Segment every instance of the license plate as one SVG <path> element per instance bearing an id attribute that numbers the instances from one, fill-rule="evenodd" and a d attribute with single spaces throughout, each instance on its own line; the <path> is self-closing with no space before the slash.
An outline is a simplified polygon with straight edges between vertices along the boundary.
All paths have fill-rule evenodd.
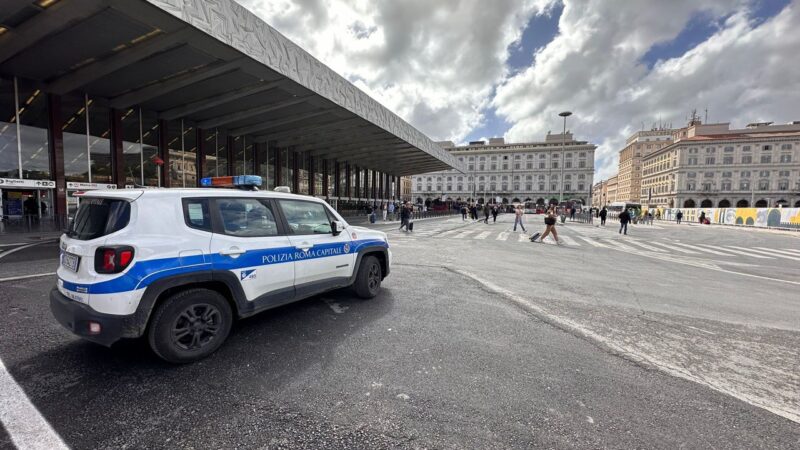
<path id="1" fill-rule="evenodd" d="M 62 259 L 62 265 L 66 268 L 71 270 L 77 272 L 80 260 L 79 256 L 64 252 Z"/>

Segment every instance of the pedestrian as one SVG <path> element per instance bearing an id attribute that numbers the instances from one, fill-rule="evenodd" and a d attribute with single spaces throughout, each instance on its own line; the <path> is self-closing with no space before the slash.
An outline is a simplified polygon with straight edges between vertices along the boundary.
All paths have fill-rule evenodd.
<path id="1" fill-rule="evenodd" d="M 683 216 L 683 214 L 681 210 L 678 210 L 676 216 L 676 220 L 678 225 L 679 224 L 680 226 Z"/>
<path id="2" fill-rule="evenodd" d="M 488 224 L 488 220 L 491 213 L 491 209 L 488 203 L 484 205 L 484 209 L 483 210 L 485 218 L 484 219 L 484 223 L 487 224 Z"/>
<path id="3" fill-rule="evenodd" d="M 544 232 L 539 239 L 539 242 L 544 243 L 544 238 L 551 234 L 555 240 L 558 245 L 560 245 L 556 229 L 556 212 L 554 208 L 550 207 L 547 211 L 544 221 L 546 228 Z M 532 239 L 532 242 L 535 242 L 535 239 Z"/>
<path id="4" fill-rule="evenodd" d="M 496 219 L 498 214 L 498 209 L 497 205 L 494 205 L 491 211 L 491 212 L 493 219 L 493 223 L 496 223 Z"/>
<path id="5" fill-rule="evenodd" d="M 473 204 L 471 209 L 472 219 L 476 221 L 478 220 L 478 208 L 477 203 L 475 204 Z"/>
<path id="6" fill-rule="evenodd" d="M 393 221 L 395 218 L 394 214 L 395 212 L 395 206 L 394 202 L 389 202 L 388 207 L 388 213 L 392 218 Z"/>
<path id="7" fill-rule="evenodd" d="M 608 213 L 607 209 L 604 207 L 600 210 L 599 215 L 599 216 L 601 220 L 601 225 L 604 226 L 605 226 Z"/>
<path id="8" fill-rule="evenodd" d="M 524 212 L 520 206 L 517 206 L 515 210 L 515 214 L 514 231 L 516 231 L 516 230 L 518 223 L 523 232 L 527 232 L 524 226 L 523 221 Z"/>
<path id="9" fill-rule="evenodd" d="M 461 206 L 462 221 L 466 221 L 467 217 L 467 205 L 465 204 Z"/>
<path id="10" fill-rule="evenodd" d="M 404 230 L 409 232 L 408 227 L 410 220 L 410 213 L 409 208 L 404 201 L 404 204 L 400 208 L 400 219 L 401 221 L 400 225 L 399 230 L 403 230 L 404 226 L 406 229 Z"/>
<path id="11" fill-rule="evenodd" d="M 624 209 L 619 215 L 618 217 L 620 222 L 620 228 L 619 233 L 623 235 L 623 230 L 625 235 L 627 235 L 627 226 L 631 219 L 631 216 L 627 209 Z"/>
<path id="12" fill-rule="evenodd" d="M 698 219 L 700 224 L 705 224 L 705 222 L 706 216 L 704 211 L 702 211 Z"/>
<path id="13" fill-rule="evenodd" d="M 576 209 L 575 206 L 572 206 L 570 210 L 570 220 L 574 222 L 576 213 Z"/>
<path id="14" fill-rule="evenodd" d="M 382 211 L 382 217 L 384 222 L 387 221 L 388 210 L 388 206 L 386 203 L 382 203 L 381 205 Z"/>
<path id="15" fill-rule="evenodd" d="M 648 212 L 647 215 L 648 221 L 651 226 L 653 225 L 653 221 L 654 217 L 652 212 Z"/>

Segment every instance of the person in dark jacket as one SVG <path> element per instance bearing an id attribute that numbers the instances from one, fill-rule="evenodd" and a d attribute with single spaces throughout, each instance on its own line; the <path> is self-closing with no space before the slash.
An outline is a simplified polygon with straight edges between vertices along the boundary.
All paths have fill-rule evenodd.
<path id="1" fill-rule="evenodd" d="M 488 224 L 488 220 L 491 213 L 491 208 L 488 203 L 484 205 L 483 213 L 484 211 L 484 223 Z"/>
<path id="2" fill-rule="evenodd" d="M 619 214 L 620 228 L 619 233 L 623 235 L 623 230 L 625 235 L 627 235 L 627 226 L 631 219 L 631 216 L 627 209 L 625 209 Z"/>
<path id="3" fill-rule="evenodd" d="M 603 207 L 598 214 L 601 220 L 601 225 L 605 226 L 607 216 L 608 212 L 606 208 L 604 207 Z"/>
<path id="4" fill-rule="evenodd" d="M 408 231 L 408 227 L 411 214 L 408 205 L 404 204 L 400 207 L 400 216 L 401 222 L 399 230 L 402 230 L 404 226 L 407 229 L 404 231 Z"/>
<path id="5" fill-rule="evenodd" d="M 493 223 L 496 223 L 496 219 L 498 214 L 498 208 L 496 205 L 492 208 L 491 213 L 491 214 L 493 218 Z"/>
<path id="6" fill-rule="evenodd" d="M 676 216 L 676 218 L 677 224 L 681 224 L 682 218 L 683 218 L 683 214 L 682 211 L 678 210 Z"/>

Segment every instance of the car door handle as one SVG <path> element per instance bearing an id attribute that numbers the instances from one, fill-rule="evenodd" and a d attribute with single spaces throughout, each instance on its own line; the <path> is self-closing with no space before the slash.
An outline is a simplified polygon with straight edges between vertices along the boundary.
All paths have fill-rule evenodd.
<path id="1" fill-rule="evenodd" d="M 304 242 L 297 245 L 296 244 L 296 248 L 301 250 L 306 251 L 313 247 L 313 244 L 306 242 Z"/>
<path id="2" fill-rule="evenodd" d="M 219 255 L 224 255 L 231 256 L 235 258 L 246 252 L 246 250 L 238 247 L 229 247 L 231 248 L 221 250 Z"/>

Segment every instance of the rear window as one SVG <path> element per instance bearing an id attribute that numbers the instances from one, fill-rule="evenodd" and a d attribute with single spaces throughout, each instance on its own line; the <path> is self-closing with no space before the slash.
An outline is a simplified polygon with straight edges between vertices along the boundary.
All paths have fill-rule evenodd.
<path id="1" fill-rule="evenodd" d="M 82 240 L 92 240 L 112 233 L 122 229 L 129 223 L 130 215 L 130 204 L 127 200 L 110 199 L 86 198 L 81 200 L 79 208 L 67 234 L 71 238 Z"/>

